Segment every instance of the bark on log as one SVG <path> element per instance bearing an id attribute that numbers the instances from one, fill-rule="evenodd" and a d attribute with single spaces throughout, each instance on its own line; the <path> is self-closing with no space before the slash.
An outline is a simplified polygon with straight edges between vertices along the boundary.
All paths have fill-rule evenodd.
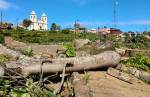
<path id="1" fill-rule="evenodd" d="M 139 79 L 146 81 L 148 83 L 150 83 L 150 72 L 147 72 L 142 70 L 138 70 L 138 69 L 133 67 L 129 67 L 123 64 L 120 64 L 115 68 L 121 71 L 126 72 L 133 75 Z"/>
<path id="2" fill-rule="evenodd" d="M 107 72 L 107 74 L 108 74 L 114 77 L 126 82 L 132 84 L 134 83 L 134 80 L 132 76 L 126 73 L 120 72 L 119 70 L 111 68 L 109 68 Z"/>
<path id="3" fill-rule="evenodd" d="M 30 66 L 26 67 L 25 66 L 22 70 L 22 74 L 25 76 L 28 76 L 29 74 L 40 73 L 41 71 L 41 67 L 43 71 L 43 73 L 51 73 L 62 72 L 63 70 L 63 68 L 64 64 L 68 64 L 66 68 L 66 72 L 73 72 L 87 70 L 96 69 L 104 67 L 111 67 L 115 66 L 119 63 L 121 59 L 120 55 L 116 52 L 112 51 L 104 51 L 106 52 L 100 53 L 100 54 L 87 57 L 82 57 L 68 58 L 52 59 L 51 62 L 53 63 L 45 63 L 41 66 L 40 64 L 34 65 L 31 64 Z"/>

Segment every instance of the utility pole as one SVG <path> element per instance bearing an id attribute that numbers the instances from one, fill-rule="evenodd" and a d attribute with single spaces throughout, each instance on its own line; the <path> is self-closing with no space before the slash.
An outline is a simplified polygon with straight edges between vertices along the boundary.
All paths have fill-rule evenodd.
<path id="1" fill-rule="evenodd" d="M 0 13 L 1 20 L 1 24 L 2 26 L 2 21 L 3 23 L 2 18 L 2 10 Z"/>
<path id="2" fill-rule="evenodd" d="M 75 20 L 75 25 L 74 23 L 75 31 L 75 40 L 77 37 L 77 33 L 78 27 L 77 29 L 78 21 L 79 20 Z"/>
<path id="3" fill-rule="evenodd" d="M 16 20 L 17 27 L 18 27 L 18 23 L 19 19 L 18 17 Z"/>
<path id="4" fill-rule="evenodd" d="M 76 40 L 76 24 L 77 24 L 75 19 L 74 27 L 75 33 L 75 37 L 74 37 Z"/>
<path id="5" fill-rule="evenodd" d="M 117 0 L 113 0 L 113 27 L 116 28 L 117 26 L 117 2 L 118 4 Z"/>

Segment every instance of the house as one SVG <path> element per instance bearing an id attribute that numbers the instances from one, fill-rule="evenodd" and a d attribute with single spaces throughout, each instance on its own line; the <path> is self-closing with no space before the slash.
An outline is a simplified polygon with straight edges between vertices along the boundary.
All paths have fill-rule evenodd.
<path id="1" fill-rule="evenodd" d="M 96 34 L 97 32 L 97 30 L 95 29 L 91 29 L 86 31 L 89 33 L 91 33 Z"/>
<path id="2" fill-rule="evenodd" d="M 114 35 L 118 37 L 123 37 L 123 33 L 120 29 L 112 28 L 98 28 L 97 30 L 97 34 L 100 35 L 110 35 L 108 34 L 113 35 Z"/>
<path id="3" fill-rule="evenodd" d="M 1 26 L 0 25 L 0 30 L 7 29 L 7 27 Z"/>
<path id="4" fill-rule="evenodd" d="M 128 35 L 130 38 L 135 36 L 135 33 L 131 31 L 130 32 L 129 30 Z"/>
<path id="5" fill-rule="evenodd" d="M 37 17 L 37 16 L 35 12 L 36 11 L 32 11 L 30 15 L 30 19 L 32 22 L 30 26 L 29 25 L 28 30 L 47 30 L 48 29 L 47 26 L 47 17 L 45 13 L 43 13 L 39 21 Z"/>
<path id="6" fill-rule="evenodd" d="M 8 24 L 4 26 L 0 26 L 0 30 L 8 29 L 8 30 L 12 29 L 13 24 Z"/>

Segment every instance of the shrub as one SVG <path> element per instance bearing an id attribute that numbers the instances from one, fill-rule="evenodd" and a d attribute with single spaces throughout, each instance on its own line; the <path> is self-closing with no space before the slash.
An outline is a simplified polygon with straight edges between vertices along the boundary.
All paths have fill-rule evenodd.
<path id="1" fill-rule="evenodd" d="M 87 72 L 88 71 L 84 71 L 84 74 L 83 79 L 85 82 L 87 84 L 90 78 L 90 77 Z"/>
<path id="2" fill-rule="evenodd" d="M 135 56 L 136 57 L 130 58 L 127 60 L 122 61 L 122 63 L 123 63 L 130 66 L 135 67 L 139 69 L 146 70 L 144 71 L 149 71 L 150 69 L 150 60 L 149 56 L 144 55 L 146 54 L 140 53 Z"/>
<path id="3" fill-rule="evenodd" d="M 69 34 L 70 31 L 68 29 L 64 29 L 63 31 L 62 29 L 62 33 L 67 34 Z"/>
<path id="4" fill-rule="evenodd" d="M 13 31 L 10 30 L 3 30 L 2 33 L 4 36 L 11 36 L 11 32 Z"/>
<path id="5" fill-rule="evenodd" d="M 134 49 L 139 48 L 139 45 L 136 43 L 132 43 L 130 46 L 131 49 Z"/>
<path id="6" fill-rule="evenodd" d="M 67 49 L 66 52 L 67 57 L 75 57 L 76 56 L 75 49 L 72 45 L 65 45 L 64 47 Z"/>
<path id="7" fill-rule="evenodd" d="M 9 61 L 11 58 L 11 56 L 4 54 L 0 54 L 0 62 L 2 62 Z"/>
<path id="8" fill-rule="evenodd" d="M 3 45 L 4 41 L 4 35 L 0 34 L 0 43 L 2 43 Z"/>
<path id="9" fill-rule="evenodd" d="M 33 56 L 33 51 L 31 47 L 27 47 L 29 48 L 26 48 L 21 51 L 22 53 L 23 54 L 27 56 Z"/>
<path id="10" fill-rule="evenodd" d="M 120 42 L 113 42 L 113 47 L 115 48 L 119 48 L 123 47 L 123 44 Z"/>

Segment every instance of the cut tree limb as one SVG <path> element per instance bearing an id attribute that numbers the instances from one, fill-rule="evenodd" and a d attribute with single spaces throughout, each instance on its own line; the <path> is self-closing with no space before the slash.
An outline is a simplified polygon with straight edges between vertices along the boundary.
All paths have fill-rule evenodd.
<path id="1" fill-rule="evenodd" d="M 106 51 L 102 53 L 99 53 L 101 54 L 85 57 L 80 57 L 68 58 L 64 58 L 52 59 L 51 62 L 53 63 L 44 63 L 42 66 L 43 73 L 52 73 L 61 72 L 63 71 L 64 63 L 67 64 L 66 68 L 66 72 L 74 72 L 78 71 L 89 70 L 96 69 L 104 67 L 111 67 L 115 66 L 120 62 L 121 58 L 119 54 L 117 52 L 113 51 Z M 22 74 L 25 76 L 27 76 L 31 74 L 40 73 L 41 71 L 41 66 L 40 64 L 34 65 L 30 64 L 32 65 L 22 68 Z"/>
<path id="2" fill-rule="evenodd" d="M 120 72 L 119 70 L 111 68 L 110 67 L 107 71 L 107 75 L 108 74 L 114 77 L 119 79 L 128 83 L 133 84 L 134 80 L 132 76 L 126 73 Z"/>
<path id="3" fill-rule="evenodd" d="M 147 71 L 140 70 L 134 67 L 130 67 L 126 65 L 122 64 L 120 64 L 115 68 L 119 70 L 133 75 L 139 79 L 140 79 L 147 82 L 148 83 L 150 83 L 150 72 L 145 72 Z"/>
<path id="4" fill-rule="evenodd" d="M 66 64 L 64 64 L 63 69 L 62 77 L 60 86 L 54 91 L 54 93 L 55 95 L 59 93 L 60 93 L 61 90 L 63 86 L 65 79 L 65 74 L 66 68 Z"/>

